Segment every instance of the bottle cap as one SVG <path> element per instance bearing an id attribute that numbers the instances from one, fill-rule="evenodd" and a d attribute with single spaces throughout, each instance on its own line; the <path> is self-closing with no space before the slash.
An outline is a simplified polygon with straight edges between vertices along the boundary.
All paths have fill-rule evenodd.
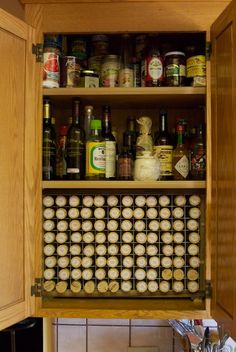
<path id="1" fill-rule="evenodd" d="M 91 120 L 91 129 L 95 130 L 96 129 L 101 130 L 101 120 L 99 120 L 93 119 L 95 120 Z"/>

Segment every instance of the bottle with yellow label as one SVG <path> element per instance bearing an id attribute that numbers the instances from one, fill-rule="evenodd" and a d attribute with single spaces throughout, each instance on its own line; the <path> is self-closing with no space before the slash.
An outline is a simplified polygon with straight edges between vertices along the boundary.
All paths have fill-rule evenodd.
<path id="1" fill-rule="evenodd" d="M 102 136 L 102 129 L 101 120 L 95 119 L 91 121 L 91 135 L 89 139 L 86 143 L 86 179 L 105 179 L 105 142 Z"/>

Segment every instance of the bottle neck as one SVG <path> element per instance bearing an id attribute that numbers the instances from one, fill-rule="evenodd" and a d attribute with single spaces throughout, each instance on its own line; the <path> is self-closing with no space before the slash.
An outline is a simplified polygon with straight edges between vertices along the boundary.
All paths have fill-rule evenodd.
<path id="1" fill-rule="evenodd" d="M 160 117 L 160 131 L 161 133 L 166 132 L 168 131 L 167 122 L 167 115 L 165 114 L 161 114 Z"/>
<path id="2" fill-rule="evenodd" d="M 80 119 L 80 115 L 79 117 L 80 113 L 79 107 L 80 103 L 79 100 L 75 100 L 73 101 L 72 116 L 72 124 L 75 125 L 79 125 Z"/>
<path id="3" fill-rule="evenodd" d="M 44 103 L 43 108 L 43 117 L 45 121 L 49 122 L 50 120 L 50 103 Z"/>
<path id="4" fill-rule="evenodd" d="M 182 131 L 178 131 L 177 134 L 177 145 L 183 145 L 184 144 L 183 139 L 183 132 Z"/>
<path id="5" fill-rule="evenodd" d="M 108 107 L 104 107 L 103 110 L 103 115 L 102 124 L 104 136 L 105 135 L 111 134 L 112 130 L 111 121 L 111 117 L 110 108 Z"/>

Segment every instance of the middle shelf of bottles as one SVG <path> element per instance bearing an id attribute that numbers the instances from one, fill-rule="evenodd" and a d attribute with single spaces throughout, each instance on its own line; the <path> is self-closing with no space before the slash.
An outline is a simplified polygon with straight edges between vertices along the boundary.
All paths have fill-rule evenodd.
<path id="1" fill-rule="evenodd" d="M 109 180 L 109 188 L 120 188 L 119 183 L 113 180 L 134 180 L 142 181 L 134 186 L 150 188 L 147 183 L 153 179 L 135 178 L 134 169 L 129 177 L 122 177 L 119 173 L 119 161 L 125 148 L 130 146 L 133 152 L 133 163 L 135 167 L 136 158 L 137 140 L 141 134 L 140 118 L 149 119 L 151 123 L 149 135 L 154 147 L 150 149 L 151 154 L 156 154 L 155 148 L 161 127 L 160 117 L 164 112 L 168 126 L 166 126 L 169 140 L 164 143 L 170 145 L 175 151 L 177 144 L 177 137 L 176 126 L 180 124 L 184 125 L 183 131 L 185 139 L 187 158 L 189 164 L 191 151 L 196 146 L 196 129 L 205 123 L 205 88 L 201 87 L 143 88 L 74 88 L 44 89 L 44 98 L 50 102 L 51 111 L 50 118 L 55 123 L 54 128 L 56 132 L 55 140 L 56 148 L 56 164 L 61 163 L 59 159 L 62 151 L 64 168 L 68 168 L 68 139 L 69 129 L 72 124 L 74 100 L 78 100 L 78 112 L 79 126 L 84 130 L 89 106 L 92 120 L 101 120 L 101 138 L 104 134 L 104 107 L 109 110 L 109 122 L 111 131 L 114 135 L 116 144 L 115 167 L 114 175 Z M 198 177 L 189 174 L 181 178 L 184 185 L 175 177 L 156 177 L 157 184 L 151 186 L 155 188 L 205 188 L 205 172 Z M 54 175 L 43 177 L 43 188 L 52 188 L 51 184 L 52 180 L 56 188 L 58 184 L 55 180 L 81 180 L 77 187 L 93 187 L 85 172 L 83 176 L 78 178 L 63 176 L 57 173 L 58 165 L 55 165 Z M 84 171 L 86 167 L 86 162 L 89 158 L 86 150 L 89 137 L 85 134 L 83 154 Z M 201 150 L 204 154 L 204 163 L 206 155 L 205 135 L 202 141 Z M 106 188 L 106 176 L 105 183 L 99 186 Z M 128 141 L 129 134 L 135 135 Z M 166 184 L 162 183 L 165 179 L 169 179 Z M 126 188 L 132 187 L 128 182 Z M 100 178 L 95 177 L 97 182 Z M 125 145 L 131 142 L 132 145 Z M 59 187 L 64 187 L 62 183 Z M 61 141 L 65 144 L 60 145 Z"/>

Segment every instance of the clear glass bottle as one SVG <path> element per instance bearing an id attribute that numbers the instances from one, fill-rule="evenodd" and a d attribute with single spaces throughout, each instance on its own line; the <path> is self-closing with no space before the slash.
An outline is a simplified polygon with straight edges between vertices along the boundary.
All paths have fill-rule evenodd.
<path id="1" fill-rule="evenodd" d="M 173 176 L 174 180 L 185 180 L 188 178 L 189 172 L 189 155 L 188 150 L 184 142 L 184 127 L 183 125 L 179 123 L 176 127 L 177 141 L 177 145 L 173 152 Z"/>
<path id="2" fill-rule="evenodd" d="M 167 113 L 164 111 L 160 111 L 159 122 L 159 134 L 158 134 L 154 144 L 154 151 L 160 162 L 160 178 L 161 180 L 165 180 L 172 179 L 173 175 L 172 168 L 172 161 L 173 147 L 171 138 L 168 132 L 168 126 Z"/>
<path id="3" fill-rule="evenodd" d="M 105 179 L 114 179 L 116 175 L 116 140 L 113 134 L 112 135 L 111 116 L 111 110 L 110 106 L 106 105 L 102 107 L 102 130 L 103 136 L 105 143 Z"/>
<path id="4" fill-rule="evenodd" d="M 43 124 L 42 149 L 43 147 L 42 154 L 42 176 L 43 180 L 52 180 L 56 178 L 56 136 L 54 127 L 52 126 L 51 119 L 51 103 L 49 99 L 45 98 L 43 102 Z"/>
<path id="5" fill-rule="evenodd" d="M 89 139 L 86 143 L 86 179 L 104 179 L 105 175 L 105 143 L 104 139 L 102 135 L 102 127 L 101 120 L 95 119 L 91 121 L 91 135 Z"/>
<path id="6" fill-rule="evenodd" d="M 67 174 L 67 179 L 72 180 L 79 180 L 84 179 L 85 171 L 85 133 L 80 124 L 80 101 L 78 98 L 74 98 L 72 104 L 72 123 L 69 129 L 67 138 L 66 149 Z"/>
<path id="7" fill-rule="evenodd" d="M 94 107 L 91 105 L 86 105 L 84 108 L 83 128 L 85 132 L 85 137 L 86 141 L 88 140 L 91 134 L 91 120 L 94 119 Z"/>
<path id="8" fill-rule="evenodd" d="M 60 127 L 59 132 L 58 145 L 57 149 L 56 166 L 56 178 L 60 180 L 65 179 L 66 179 L 67 172 L 66 155 L 66 142 L 68 130 L 68 126 L 66 125 L 64 125 Z"/>
<path id="9" fill-rule="evenodd" d="M 119 87 L 132 87 L 134 86 L 133 77 L 132 54 L 131 36 L 128 34 L 123 34 L 121 38 L 121 53 L 120 58 L 119 79 Z"/>

